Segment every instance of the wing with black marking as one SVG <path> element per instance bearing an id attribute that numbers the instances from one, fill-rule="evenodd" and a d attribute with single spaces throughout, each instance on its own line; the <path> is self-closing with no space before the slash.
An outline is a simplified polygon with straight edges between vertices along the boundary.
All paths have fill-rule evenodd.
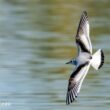
<path id="1" fill-rule="evenodd" d="M 84 79 L 87 73 L 90 66 L 90 63 L 86 62 L 87 63 L 82 64 L 77 67 L 76 67 L 75 71 L 71 74 L 68 85 L 67 95 L 66 100 L 66 104 L 69 104 L 73 102 L 78 95 L 78 94 L 80 91 L 81 86 Z"/>
<path id="2" fill-rule="evenodd" d="M 87 52 L 92 54 L 92 47 L 89 35 L 89 23 L 87 13 L 88 12 L 84 11 L 81 17 L 77 32 L 76 37 L 76 43 L 79 49 L 79 52 Z"/>

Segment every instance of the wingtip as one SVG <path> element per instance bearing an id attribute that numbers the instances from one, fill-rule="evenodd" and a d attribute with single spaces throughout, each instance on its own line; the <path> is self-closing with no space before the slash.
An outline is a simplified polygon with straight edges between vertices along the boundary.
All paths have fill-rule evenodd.
<path id="1" fill-rule="evenodd" d="M 72 90 L 71 92 L 67 92 L 66 101 L 66 105 L 69 105 L 75 101 L 76 96 L 74 96 Z"/>
<path id="2" fill-rule="evenodd" d="M 69 105 L 76 102 L 77 100 L 76 99 L 78 95 L 78 94 L 77 92 L 77 96 L 76 94 L 74 98 L 72 96 L 74 95 L 70 94 L 69 96 L 67 92 L 66 103 L 66 105 Z"/>
<path id="3" fill-rule="evenodd" d="M 86 16 L 87 19 L 88 17 L 87 11 L 83 11 L 83 15 Z"/>
<path id="4" fill-rule="evenodd" d="M 83 12 L 86 16 L 87 15 L 87 11 L 84 10 Z"/>
<path id="5" fill-rule="evenodd" d="M 66 105 L 69 105 L 75 101 L 75 99 L 74 99 L 70 101 L 67 101 L 66 99 Z"/>

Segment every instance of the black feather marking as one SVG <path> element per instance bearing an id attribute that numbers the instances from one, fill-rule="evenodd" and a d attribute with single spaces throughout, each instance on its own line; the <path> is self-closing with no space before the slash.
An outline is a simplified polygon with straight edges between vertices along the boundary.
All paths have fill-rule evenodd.
<path id="1" fill-rule="evenodd" d="M 76 42 L 79 46 L 80 44 L 81 51 L 84 52 L 90 53 L 90 52 L 80 40 L 81 39 L 76 39 Z"/>
<path id="2" fill-rule="evenodd" d="M 66 104 L 68 105 L 69 103 L 69 99 L 68 94 L 67 92 Z"/>
<path id="3" fill-rule="evenodd" d="M 102 50 L 101 51 L 101 62 L 98 68 L 99 69 L 103 66 L 104 62 L 104 54 Z"/>
<path id="4" fill-rule="evenodd" d="M 82 64 L 71 74 L 70 79 L 75 77 L 78 72 L 86 65 L 89 63 L 87 62 L 83 64 Z M 71 83 L 70 81 L 69 83 Z"/>

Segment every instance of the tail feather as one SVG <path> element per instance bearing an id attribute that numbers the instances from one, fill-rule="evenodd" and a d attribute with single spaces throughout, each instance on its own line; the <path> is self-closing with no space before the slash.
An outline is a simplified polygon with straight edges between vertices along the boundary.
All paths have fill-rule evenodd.
<path id="1" fill-rule="evenodd" d="M 104 62 L 104 54 L 102 50 L 101 51 L 101 62 L 98 69 L 99 69 L 103 66 Z"/>
<path id="2" fill-rule="evenodd" d="M 100 48 L 99 50 L 95 52 L 95 53 L 92 57 L 91 64 L 93 68 L 97 70 L 101 68 L 103 66 L 104 62 L 104 54 L 102 50 Z"/>

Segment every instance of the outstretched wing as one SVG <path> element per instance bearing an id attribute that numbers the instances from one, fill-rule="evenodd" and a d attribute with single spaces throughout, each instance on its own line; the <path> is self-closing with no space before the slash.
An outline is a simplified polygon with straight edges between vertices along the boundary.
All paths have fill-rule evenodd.
<path id="1" fill-rule="evenodd" d="M 81 52 L 87 52 L 92 54 L 92 47 L 89 35 L 89 23 L 87 13 L 88 12 L 84 11 L 81 17 L 77 32 L 76 37 L 76 43 L 78 47 L 80 53 Z"/>
<path id="2" fill-rule="evenodd" d="M 77 67 L 76 67 L 75 71 L 71 74 L 68 85 L 67 95 L 66 100 L 66 104 L 69 104 L 73 102 L 78 95 L 78 94 L 80 91 L 81 86 L 84 79 L 87 73 L 90 66 L 90 64 L 91 63 L 87 62 L 83 64 L 82 64 Z"/>

